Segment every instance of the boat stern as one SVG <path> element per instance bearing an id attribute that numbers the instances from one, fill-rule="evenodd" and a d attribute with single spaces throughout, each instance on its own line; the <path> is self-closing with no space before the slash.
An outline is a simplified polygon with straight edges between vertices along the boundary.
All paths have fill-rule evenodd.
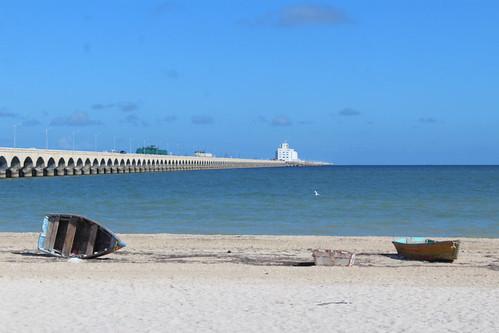
<path id="1" fill-rule="evenodd" d="M 125 247 L 128 245 L 123 241 L 118 239 L 116 243 L 116 245 L 115 245 L 113 250 L 115 251 Z"/>
<path id="2" fill-rule="evenodd" d="M 49 221 L 48 216 L 45 216 L 43 221 L 42 224 L 42 230 L 39 236 L 38 241 L 38 250 L 43 252 L 47 252 L 45 245 L 47 235 L 49 228 Z"/>

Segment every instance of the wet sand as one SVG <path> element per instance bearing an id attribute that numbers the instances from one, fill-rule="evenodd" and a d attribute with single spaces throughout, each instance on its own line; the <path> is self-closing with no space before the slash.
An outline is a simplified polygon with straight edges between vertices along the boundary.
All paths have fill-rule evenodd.
<path id="1" fill-rule="evenodd" d="M 158 234 L 148 235 L 119 235 L 129 244 L 126 248 L 101 259 L 84 261 L 74 264 L 64 259 L 42 256 L 36 253 L 36 233 L 0 233 L 0 320 L 5 331 L 50 331 L 74 328 L 105 331 L 214 331 L 218 332 L 281 331 L 299 332 L 310 331 L 367 332 L 380 331 L 411 332 L 422 331 L 498 331 L 499 285 L 499 239 L 483 239 L 461 238 L 461 248 L 458 260 L 453 263 L 433 263 L 401 260 L 397 255 L 389 237 L 211 236 Z M 311 252 L 315 249 L 339 249 L 356 252 L 356 261 L 354 267 L 322 267 L 308 266 L 313 260 Z"/>

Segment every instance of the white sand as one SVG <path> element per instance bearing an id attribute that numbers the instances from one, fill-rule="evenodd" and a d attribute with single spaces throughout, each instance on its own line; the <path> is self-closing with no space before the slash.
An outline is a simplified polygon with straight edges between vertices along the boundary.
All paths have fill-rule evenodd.
<path id="1" fill-rule="evenodd" d="M 73 330 L 109 332 L 155 331 L 176 332 L 387 332 L 499 332 L 499 239 L 463 239 L 460 257 L 453 265 L 404 261 L 388 255 L 395 253 L 389 238 L 225 236 L 123 235 L 129 246 L 125 251 L 108 256 L 108 260 L 71 263 L 59 259 L 33 256 L 36 234 L 0 234 L 0 332 Z M 360 253 L 356 267 L 306 267 L 274 266 L 270 264 L 311 260 L 311 248 L 330 248 L 351 250 Z"/>

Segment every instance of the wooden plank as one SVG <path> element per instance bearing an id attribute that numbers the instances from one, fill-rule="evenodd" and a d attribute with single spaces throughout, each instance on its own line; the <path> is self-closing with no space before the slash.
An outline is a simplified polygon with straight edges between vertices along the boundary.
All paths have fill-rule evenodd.
<path id="1" fill-rule="evenodd" d="M 76 230 L 76 226 L 78 219 L 79 218 L 72 217 L 68 223 L 67 232 L 66 230 L 66 235 L 62 252 L 63 257 L 64 256 L 69 256 L 70 252 L 72 248 L 75 236 Z"/>
<path id="2" fill-rule="evenodd" d="M 88 256 L 92 255 L 94 250 L 94 247 L 98 229 L 98 227 L 96 224 L 92 224 L 89 231 L 89 237 L 86 248 L 86 252 L 85 255 Z"/>
<path id="3" fill-rule="evenodd" d="M 54 221 L 49 223 L 49 227 L 47 236 L 45 241 L 45 245 L 44 245 L 46 249 L 52 251 L 53 249 L 57 234 L 59 225 L 59 216 L 57 216 Z"/>

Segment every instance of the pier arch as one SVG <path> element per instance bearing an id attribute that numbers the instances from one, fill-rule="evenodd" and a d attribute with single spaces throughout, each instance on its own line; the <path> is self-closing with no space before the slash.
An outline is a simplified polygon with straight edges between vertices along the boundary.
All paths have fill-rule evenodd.
<path id="1" fill-rule="evenodd" d="M 41 169 L 45 168 L 45 162 L 43 158 L 42 157 L 38 157 L 37 161 L 36 159 L 36 163 L 35 165 L 37 169 Z"/>
<path id="2" fill-rule="evenodd" d="M 57 169 L 56 167 L 54 174 L 58 176 L 63 176 L 64 174 L 64 170 L 66 166 L 66 164 L 65 159 L 61 157 L 58 161 L 57 165 Z"/>
<path id="3" fill-rule="evenodd" d="M 21 176 L 26 177 L 31 177 L 33 172 L 33 162 L 31 158 L 30 157 L 26 157 L 23 164 L 23 168 L 20 170 Z"/>
<path id="4" fill-rule="evenodd" d="M 26 168 L 32 168 L 33 166 L 33 162 L 31 158 L 30 157 L 26 157 L 23 163 L 23 167 Z"/>
<path id="5" fill-rule="evenodd" d="M 51 157 L 47 162 L 47 168 L 50 169 L 55 169 L 56 165 L 56 163 L 54 159 L 54 158 Z"/>
<path id="6" fill-rule="evenodd" d="M 15 156 L 16 157 L 13 157 L 10 164 L 10 168 L 14 170 L 16 170 L 20 168 L 20 162 L 19 158 Z"/>
<path id="7" fill-rule="evenodd" d="M 8 167 L 7 161 L 4 156 L 0 156 L 0 172 L 1 172 L 5 171 Z"/>
<path id="8" fill-rule="evenodd" d="M 84 169 L 86 170 L 90 170 L 91 166 L 92 168 L 92 163 L 90 159 L 88 158 L 87 158 L 84 163 Z"/>
<path id="9" fill-rule="evenodd" d="M 99 168 L 99 162 L 97 158 L 94 158 L 90 167 L 90 174 L 97 174 L 101 173 L 101 170 Z"/>
<path id="10" fill-rule="evenodd" d="M 71 175 L 69 176 L 75 175 L 75 162 L 73 158 L 71 156 L 67 162 L 65 170 L 66 174 L 67 175 Z"/>
<path id="11" fill-rule="evenodd" d="M 15 178 L 19 177 L 19 170 L 21 166 L 19 158 L 16 156 L 15 156 L 11 159 L 10 166 L 6 171 L 6 176 L 8 177 Z"/>

